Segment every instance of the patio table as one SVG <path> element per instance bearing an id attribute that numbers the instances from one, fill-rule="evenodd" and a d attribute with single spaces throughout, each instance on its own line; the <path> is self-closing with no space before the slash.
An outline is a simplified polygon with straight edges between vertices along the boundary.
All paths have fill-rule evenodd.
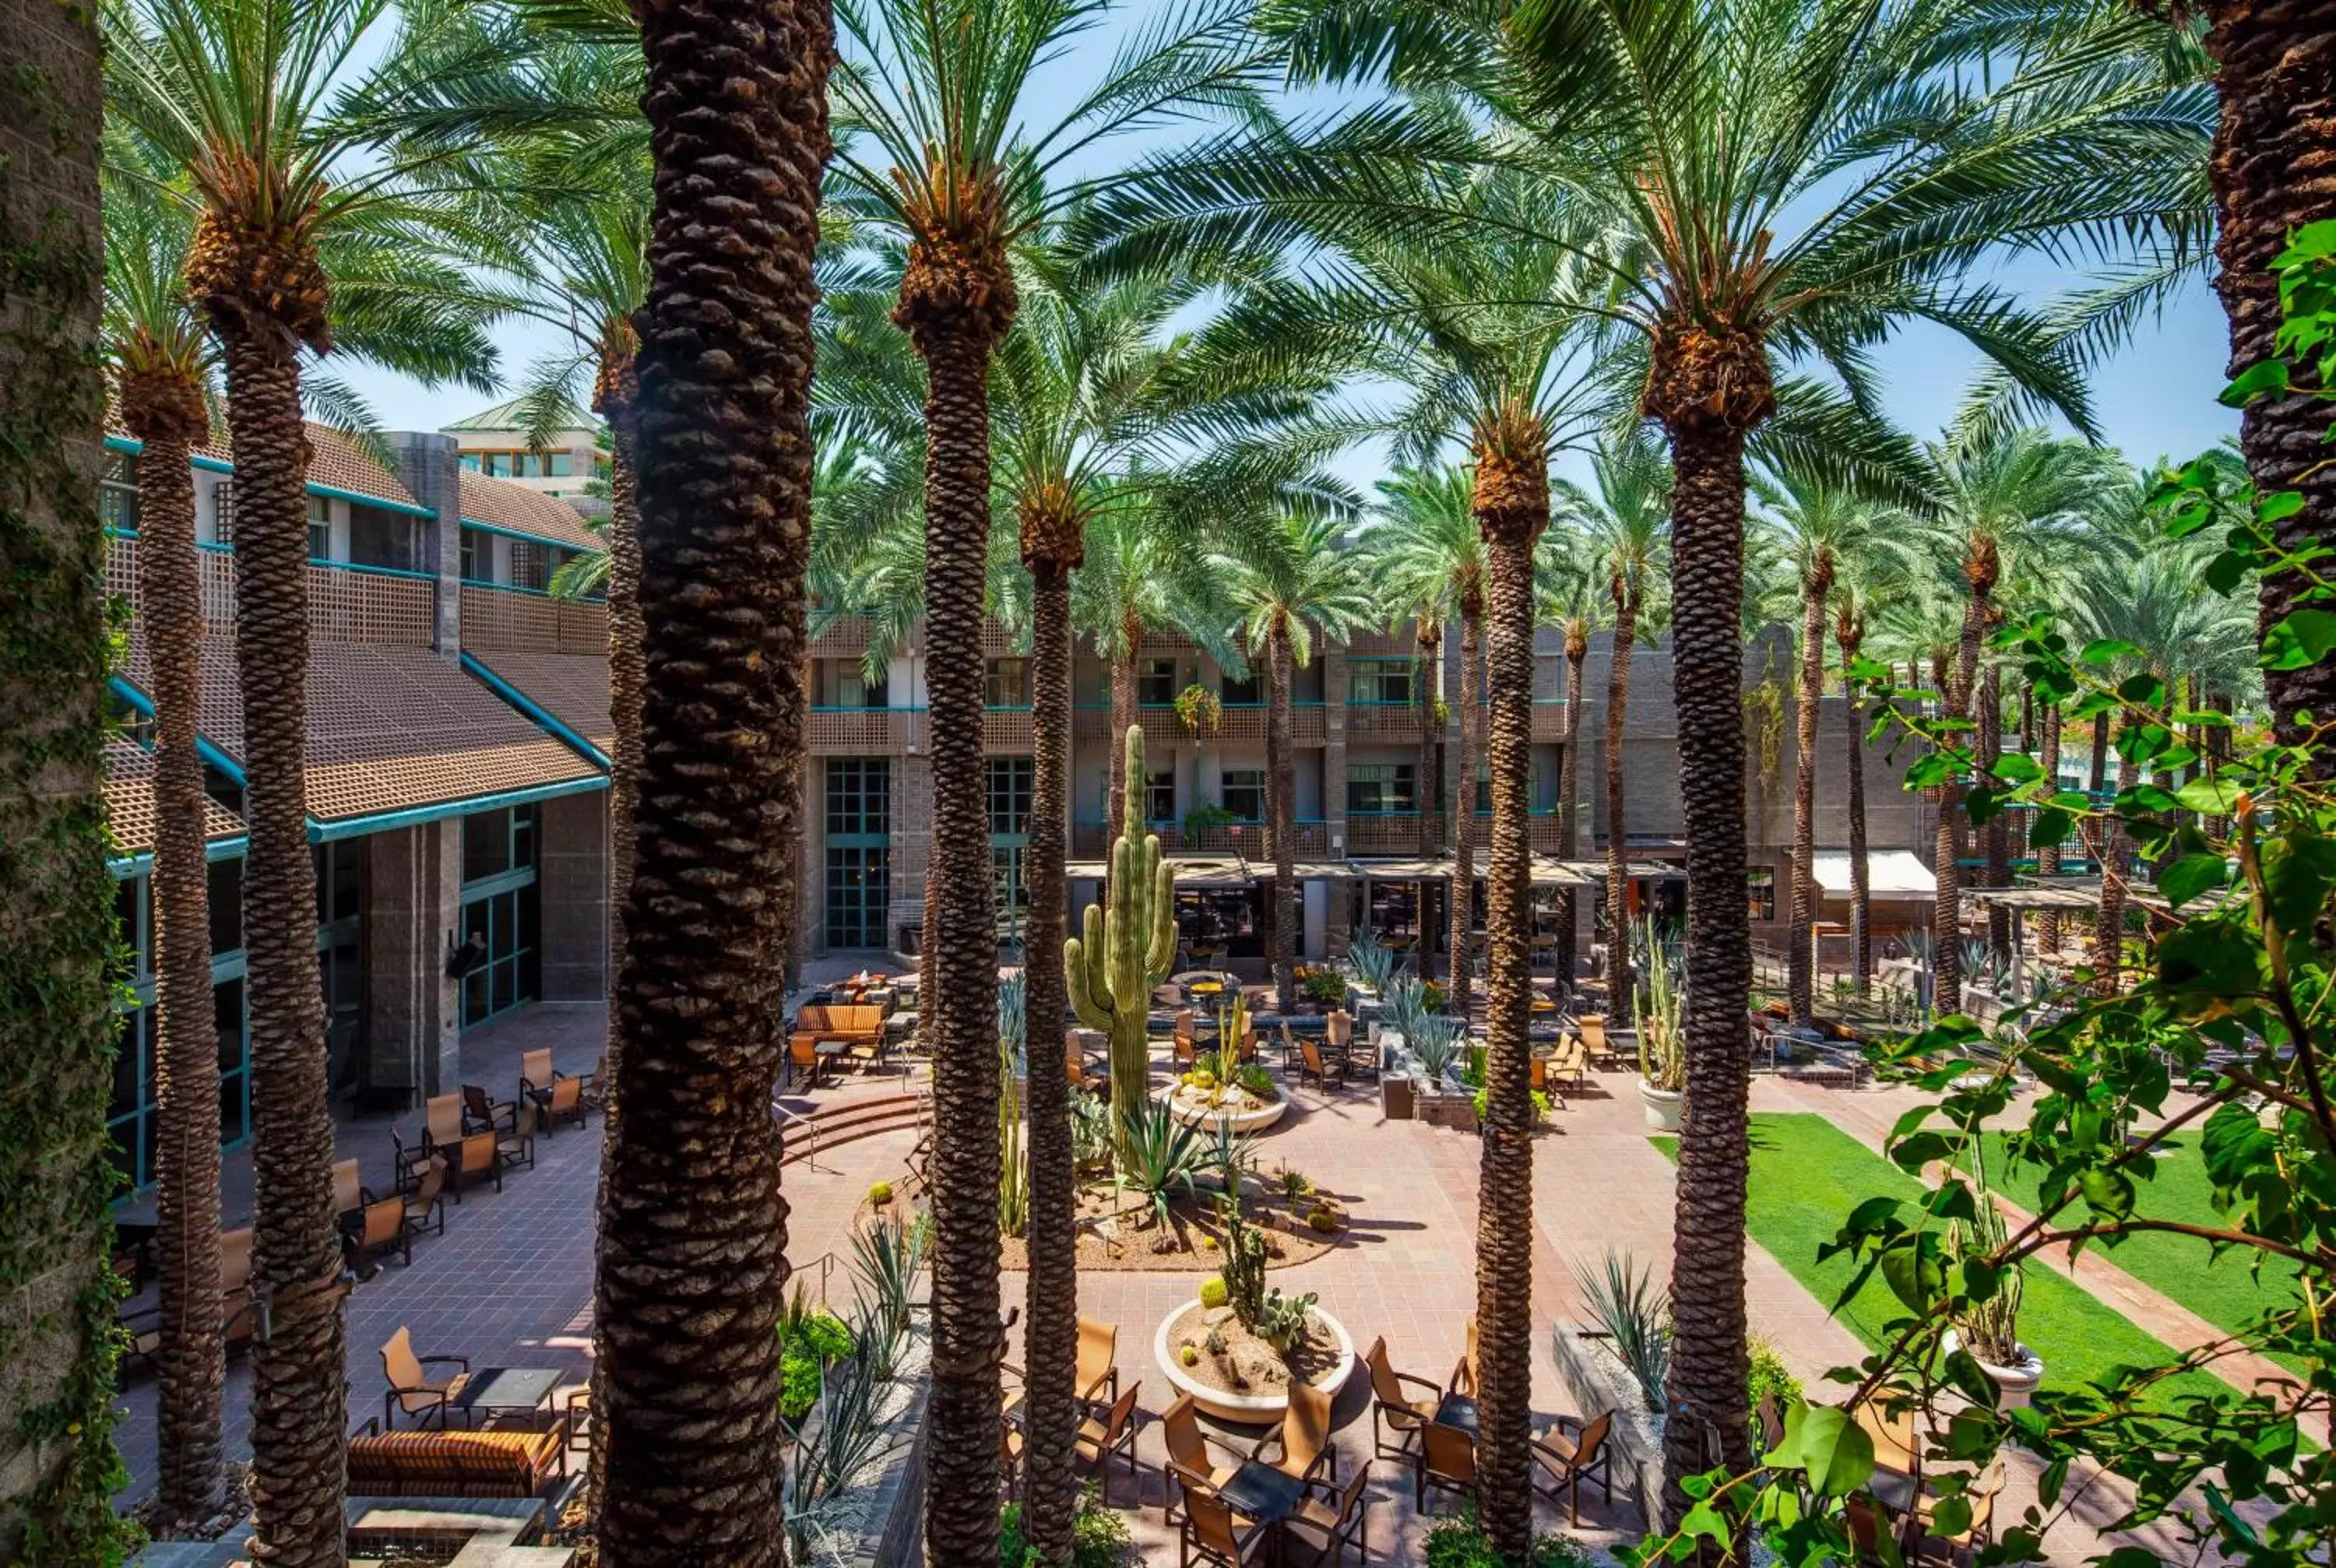
<path id="1" fill-rule="evenodd" d="M 1271 1466 L 1253 1460 L 1245 1462 L 1235 1474 L 1215 1488 L 1217 1497 L 1237 1514 L 1260 1524 L 1277 1525 L 1291 1513 L 1305 1495 L 1306 1482 Z"/>
<path id="2" fill-rule="evenodd" d="M 558 1369 L 491 1367 L 475 1370 L 448 1403 L 448 1409 L 462 1412 L 466 1421 L 481 1410 L 492 1416 L 529 1413 L 545 1407 L 564 1374 Z"/>
<path id="3" fill-rule="evenodd" d="M 1479 1417 L 1476 1400 L 1471 1397 L 1456 1393 L 1446 1393 L 1439 1403 L 1435 1419 L 1437 1424 L 1456 1428 L 1466 1433 L 1473 1442 L 1479 1437 Z"/>

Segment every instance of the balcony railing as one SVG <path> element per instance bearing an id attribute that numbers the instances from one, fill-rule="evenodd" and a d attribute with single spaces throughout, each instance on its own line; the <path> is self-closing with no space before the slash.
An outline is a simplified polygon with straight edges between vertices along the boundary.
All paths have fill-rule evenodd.
<path id="1" fill-rule="evenodd" d="M 920 707 L 813 706 L 807 715 L 806 743 L 811 754 L 827 755 L 894 755 L 908 752 L 926 711 Z"/>
<path id="2" fill-rule="evenodd" d="M 1416 810 L 1349 814 L 1347 825 L 1346 850 L 1349 856 L 1393 855 L 1413 855 L 1420 850 L 1421 815 Z M 1447 842 L 1444 823 L 1439 813 L 1433 823 L 1436 843 Z"/>
<path id="3" fill-rule="evenodd" d="M 548 653 L 605 656 L 608 644 L 607 607 L 599 601 L 555 598 L 540 590 L 465 579 L 460 590 L 463 645 L 479 652 Z"/>
<path id="4" fill-rule="evenodd" d="M 307 599 L 311 637 L 319 640 L 428 647 L 435 631 L 435 580 L 430 574 L 394 568 L 311 558 L 308 563 Z M 203 544 L 198 547 L 197 567 L 201 613 L 208 632 L 231 636 L 238 610 L 238 560 L 231 546 Z M 144 542 L 135 534 L 119 532 L 109 535 L 105 569 L 107 589 L 130 597 L 135 614 L 141 608 L 138 553 Z"/>
<path id="5" fill-rule="evenodd" d="M 1350 744 L 1418 742 L 1422 735 L 1421 712 L 1416 702 L 1389 702 L 1350 699 L 1347 706 L 1346 724 L 1347 738 Z"/>
<path id="6" fill-rule="evenodd" d="M 1191 745 L 1264 745 L 1270 715 L 1267 703 L 1223 703 L 1219 727 L 1195 735 L 1183 725 L 1172 704 L 1140 704 L 1139 716 L 1148 746 Z M 1301 701 L 1291 704 L 1291 736 L 1294 745 L 1321 745 L 1325 737 L 1324 705 L 1319 701 Z M 1112 727 L 1110 704 L 1079 704 L 1075 711 L 1075 736 L 1078 741 L 1105 742 L 1111 738 Z"/>
<path id="7" fill-rule="evenodd" d="M 1028 705 L 998 705 L 985 707 L 984 746 L 986 751 L 1017 753 L 1031 751 L 1034 743 L 1033 711 Z"/>
<path id="8" fill-rule="evenodd" d="M 1270 869 L 1265 825 L 1251 823 L 1188 828 L 1181 823 L 1149 823 L 1147 830 L 1160 838 L 1163 851 L 1230 855 L 1237 852 L 1260 869 Z M 1293 852 L 1299 859 L 1320 859 L 1329 853 L 1328 826 L 1319 819 L 1300 819 L 1293 823 Z M 1071 836 L 1073 859 L 1101 859 L 1107 852 L 1107 823 L 1099 820 L 1074 823 Z"/>

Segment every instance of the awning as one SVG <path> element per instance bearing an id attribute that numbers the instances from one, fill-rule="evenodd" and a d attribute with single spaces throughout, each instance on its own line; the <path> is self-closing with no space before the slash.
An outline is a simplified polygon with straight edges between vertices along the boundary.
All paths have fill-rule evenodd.
<path id="1" fill-rule="evenodd" d="M 1452 862 L 1443 860 L 1359 860 L 1352 862 L 1357 875 L 1373 880 L 1404 881 L 1448 881 L 1452 873 Z"/>
<path id="2" fill-rule="evenodd" d="M 1932 899 L 1937 892 L 1934 874 L 1912 851 L 1892 850 L 1867 853 L 1869 896 L 1889 899 Z M 1847 898 L 1852 892 L 1852 859 L 1846 852 L 1817 852 L 1814 857 L 1814 873 L 1819 888 L 1827 895 Z"/>
<path id="3" fill-rule="evenodd" d="M 1634 881 L 1658 881 L 1684 880 L 1687 874 L 1684 866 L 1662 862 L 1640 861 L 1632 862 L 1626 859 L 1624 870 L 1627 879 Z M 1608 868 L 1604 860 L 1578 859 L 1554 862 L 1566 871 L 1580 876 L 1586 881 L 1603 882 Z"/>

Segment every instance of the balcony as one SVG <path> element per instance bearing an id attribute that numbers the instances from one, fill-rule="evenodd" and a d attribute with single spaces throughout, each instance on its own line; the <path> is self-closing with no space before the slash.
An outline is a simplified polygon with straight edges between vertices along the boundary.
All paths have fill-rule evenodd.
<path id="1" fill-rule="evenodd" d="M 476 651 L 606 656 L 608 636 L 607 609 L 597 601 L 552 598 L 540 590 L 466 580 L 460 590 L 463 645 Z"/>
<path id="2" fill-rule="evenodd" d="M 433 643 L 435 626 L 435 580 L 430 574 L 386 567 L 311 559 L 307 575 L 310 636 L 316 641 L 428 647 Z M 202 619 L 212 635 L 232 637 L 238 607 L 238 561 L 231 546 L 199 545 L 197 567 Z M 130 599 L 134 617 L 141 608 L 138 555 L 142 541 L 136 535 L 116 532 L 108 536 L 105 567 L 105 588 Z"/>
<path id="3" fill-rule="evenodd" d="M 1179 745 L 1264 746 L 1270 716 L 1267 703 L 1224 703 L 1218 728 L 1196 735 L 1183 725 L 1172 704 L 1141 704 L 1139 714 L 1148 748 Z M 1319 701 L 1292 703 L 1291 738 L 1295 745 L 1319 745 L 1325 741 L 1325 706 Z M 1104 743 L 1111 739 L 1111 711 L 1108 704 L 1080 704 L 1075 713 L 1075 739 L 1084 742 Z"/>
<path id="4" fill-rule="evenodd" d="M 1416 810 L 1350 814 L 1347 823 L 1346 852 L 1348 856 L 1413 856 L 1420 852 L 1421 816 Z M 1440 813 L 1435 821 L 1436 842 L 1441 846 L 1446 842 Z"/>
<path id="5" fill-rule="evenodd" d="M 1139 716 L 1147 749 L 1154 752 L 1191 739 L 1171 704 L 1144 704 L 1139 706 Z M 1074 713 L 1074 739 L 1079 741 L 1107 744 L 1114 738 L 1109 703 L 1076 705 Z"/>
<path id="6" fill-rule="evenodd" d="M 920 707 L 856 707 L 813 706 L 807 715 L 806 746 L 815 755 L 900 755 L 908 751 L 925 710 Z"/>
<path id="7" fill-rule="evenodd" d="M 1027 754 L 1034 748 L 1033 710 L 1028 705 L 1002 705 L 985 707 L 984 750 L 995 753 Z"/>
<path id="8" fill-rule="evenodd" d="M 1422 737 L 1421 712 L 1416 702 L 1349 701 L 1347 706 L 1346 737 L 1349 745 L 1392 744 L 1418 744 Z"/>
<path id="9" fill-rule="evenodd" d="M 1264 824 L 1242 823 L 1189 829 L 1180 823 L 1148 823 L 1148 831 L 1160 838 L 1163 851 L 1228 855 L 1238 852 L 1260 869 L 1270 869 Z M 1329 854 L 1328 826 L 1319 819 L 1300 819 L 1293 823 L 1293 853 L 1300 860 L 1319 860 Z M 1105 857 L 1107 824 L 1101 820 L 1074 823 L 1071 833 L 1071 858 L 1095 860 Z"/>

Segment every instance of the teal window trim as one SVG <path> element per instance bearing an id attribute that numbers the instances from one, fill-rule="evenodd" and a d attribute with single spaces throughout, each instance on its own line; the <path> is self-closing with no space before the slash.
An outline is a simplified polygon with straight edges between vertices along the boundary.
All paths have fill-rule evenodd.
<path id="1" fill-rule="evenodd" d="M 307 493 L 319 495 L 433 521 L 438 517 L 433 510 L 394 498 L 381 497 L 307 481 L 303 484 Z M 107 450 L 133 456 L 142 454 L 143 443 L 132 438 L 110 434 L 102 442 Z M 196 453 L 190 458 L 193 468 L 230 475 L 235 472 L 233 463 Z"/>
<path id="2" fill-rule="evenodd" d="M 248 834 L 237 834 L 211 841 L 206 846 L 206 862 L 210 863 L 244 857 L 248 851 Z M 109 870 L 117 880 L 126 880 L 145 874 L 151 871 L 154 858 L 151 852 L 141 852 L 135 854 L 109 860 Z"/>
<path id="3" fill-rule="evenodd" d="M 463 577 L 459 579 L 462 587 L 473 588 L 523 596 L 547 599 L 554 597 L 547 589 L 536 589 L 517 584 L 498 582 L 489 579 Z"/>
<path id="4" fill-rule="evenodd" d="M 461 527 L 573 552 L 586 549 L 600 549 L 600 545 L 580 546 L 574 541 L 489 522 L 465 516 L 459 519 Z"/>
<path id="5" fill-rule="evenodd" d="M 533 884 L 538 881 L 537 867 L 530 864 L 462 883 L 462 896 L 464 902 L 472 901 Z"/>
<path id="6" fill-rule="evenodd" d="M 435 574 L 423 571 L 338 560 L 311 556 L 308 560 L 308 565 L 360 575 L 376 576 L 398 579 L 435 582 Z"/>
<path id="7" fill-rule="evenodd" d="M 861 706 L 840 705 L 813 705 L 808 711 L 813 713 L 830 714 L 922 714 L 928 711 L 924 706 L 893 705 Z"/>
<path id="8" fill-rule="evenodd" d="M 984 711 L 989 713 L 1028 713 L 1033 711 L 1033 704 L 984 704 Z M 841 710 L 844 711 L 885 711 L 883 710 Z"/>

